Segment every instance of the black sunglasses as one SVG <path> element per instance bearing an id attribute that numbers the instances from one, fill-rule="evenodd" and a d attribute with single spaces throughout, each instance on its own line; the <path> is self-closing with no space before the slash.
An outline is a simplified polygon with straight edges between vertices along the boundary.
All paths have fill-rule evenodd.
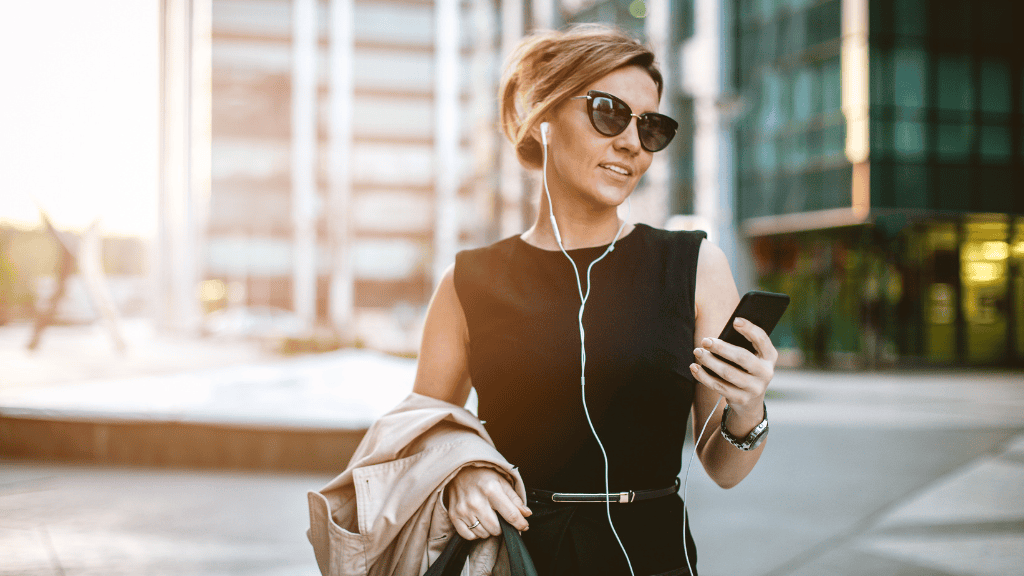
<path id="1" fill-rule="evenodd" d="M 590 89 L 586 96 L 577 96 L 569 99 L 588 99 L 588 114 L 593 127 L 601 134 L 609 137 L 618 135 L 626 129 L 634 116 L 638 118 L 637 125 L 641 146 L 646 150 L 653 153 L 664 149 L 672 140 L 678 127 L 678 122 L 663 114 L 650 112 L 639 115 L 633 114 L 631 108 L 621 99 L 608 93 Z"/>

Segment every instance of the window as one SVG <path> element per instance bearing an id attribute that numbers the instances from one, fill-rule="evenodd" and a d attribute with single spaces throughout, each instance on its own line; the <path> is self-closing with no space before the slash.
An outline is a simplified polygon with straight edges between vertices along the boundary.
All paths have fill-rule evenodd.
<path id="1" fill-rule="evenodd" d="M 893 54 L 893 80 L 895 103 L 898 107 L 911 108 L 922 108 L 925 103 L 925 96 L 926 54 L 920 49 L 896 49 Z"/>
<path id="2" fill-rule="evenodd" d="M 900 35 L 917 37 L 924 36 L 929 15 L 928 12 L 929 3 L 924 0 L 892 0 L 893 15 L 895 32 Z"/>
<path id="3" fill-rule="evenodd" d="M 941 56 L 937 58 L 937 92 L 938 108 L 948 110 L 969 111 L 973 110 L 975 101 L 972 77 L 973 73 L 973 68 L 971 60 L 967 55 L 958 55 L 954 56 Z"/>
<path id="4" fill-rule="evenodd" d="M 827 114 L 841 109 L 841 76 L 840 59 L 836 57 L 825 62 L 822 67 L 822 84 L 821 88 L 822 96 L 822 113 Z"/>
<path id="5" fill-rule="evenodd" d="M 1011 153 L 1011 133 L 1008 126 L 990 125 L 982 127 L 979 150 L 982 159 L 987 161 L 1002 162 L 1009 160 Z"/>
<path id="6" fill-rule="evenodd" d="M 981 61 L 981 83 L 980 87 L 981 95 L 980 109 L 984 112 L 1005 114 L 1011 112 L 1010 81 L 1010 74 L 1009 67 L 1005 61 L 991 59 Z"/>
<path id="7" fill-rule="evenodd" d="M 940 124 L 937 128 L 937 148 L 939 159 L 945 161 L 966 162 L 972 149 L 975 131 L 973 124 L 967 123 L 961 124 Z"/>
<path id="8" fill-rule="evenodd" d="M 908 159 L 921 160 L 924 154 L 924 144 L 925 140 L 924 131 L 924 125 L 919 122 L 900 121 L 895 124 L 894 136 L 895 135 L 894 148 L 898 155 Z"/>

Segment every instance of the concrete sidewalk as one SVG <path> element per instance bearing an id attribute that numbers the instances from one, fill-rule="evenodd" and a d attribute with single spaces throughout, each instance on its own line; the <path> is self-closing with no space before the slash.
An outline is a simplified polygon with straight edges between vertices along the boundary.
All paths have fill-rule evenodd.
<path id="1" fill-rule="evenodd" d="M 308 523 L 305 491 L 324 485 L 329 477 L 313 475 L 151 470 L 141 469 L 58 465 L 0 461 L 0 576 L 66 576 L 89 575 L 118 576 L 152 575 L 181 576 L 290 576 L 319 574 L 306 534 Z"/>
<path id="2" fill-rule="evenodd" d="M 763 458 L 746 480 L 729 491 L 719 489 L 695 462 L 686 494 L 703 576 L 1024 576 L 1024 375 L 1012 371 L 964 370 L 852 373 L 779 370 L 767 401 L 772 431 Z M 328 462 L 330 473 L 310 474 L 161 470 L 107 466 L 65 465 L 0 459 L 0 575 L 155 574 L 316 574 L 315 563 L 304 533 L 308 523 L 305 492 L 322 486 L 342 465 Z M 270 358 L 258 350 L 240 348 L 237 356 L 183 345 L 154 345 L 154 358 L 173 349 L 196 351 L 176 372 L 169 361 L 120 365 L 91 379 L 61 380 L 70 368 L 52 369 L 0 389 L 0 420 L 72 413 L 83 422 L 128 415 L 141 421 L 212 423 L 227 420 L 252 434 L 259 426 L 322 429 L 344 422 L 347 427 L 365 425 L 411 390 L 412 361 L 350 351 L 291 359 Z M 73 366 L 90 366 L 87 350 L 68 337 L 63 348 Z M 21 358 L 24 368 L 39 360 Z"/>
<path id="3" fill-rule="evenodd" d="M 124 321 L 123 328 L 127 349 L 123 355 L 117 352 L 109 335 L 99 323 L 84 325 L 57 325 L 48 327 L 43 333 L 39 347 L 34 352 L 25 349 L 33 330 L 30 323 L 20 322 L 0 325 L 0 389 L 5 391 L 86 381 L 170 374 L 243 364 L 267 359 L 271 356 L 264 347 L 254 341 L 205 338 L 159 333 L 148 319 L 131 318 Z"/>

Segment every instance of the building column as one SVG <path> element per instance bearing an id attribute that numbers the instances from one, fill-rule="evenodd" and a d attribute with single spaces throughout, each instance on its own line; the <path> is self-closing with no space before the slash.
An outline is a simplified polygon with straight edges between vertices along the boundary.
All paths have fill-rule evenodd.
<path id="1" fill-rule="evenodd" d="M 524 181 L 524 170 L 520 164 L 513 148 L 506 138 L 502 137 L 503 142 L 500 149 L 500 178 L 499 187 L 500 202 L 499 220 L 500 235 L 504 237 L 524 231 L 528 224 L 523 206 L 525 190 Z M 524 34 L 523 0 L 501 0 L 501 63 L 505 62 L 513 49 L 522 38 Z"/>
<path id="2" fill-rule="evenodd" d="M 354 280 L 350 210 L 351 202 L 352 104 L 354 92 L 352 67 L 354 47 L 353 20 L 353 0 L 331 0 L 329 20 L 330 35 L 329 102 L 329 138 L 328 165 L 329 181 L 328 206 L 331 259 L 330 304 L 330 318 L 336 330 L 347 340 L 354 335 Z"/>
<path id="3" fill-rule="evenodd" d="M 292 96 L 291 109 L 291 173 L 293 237 L 293 310 L 309 330 L 316 322 L 316 290 L 317 270 L 316 263 L 317 139 L 316 113 L 318 76 L 317 71 L 318 29 L 316 0 L 293 0 Z"/>
<path id="4" fill-rule="evenodd" d="M 531 0 L 532 4 L 533 24 L 532 28 L 535 30 L 546 30 L 554 28 L 555 12 L 555 0 Z"/>
<path id="5" fill-rule="evenodd" d="M 459 161 L 460 143 L 459 107 L 460 90 L 459 73 L 461 57 L 459 49 L 461 36 L 459 21 L 459 0 L 436 0 L 435 5 L 435 100 L 435 171 L 434 176 L 435 198 L 435 222 L 433 260 L 432 267 L 434 286 L 438 284 L 444 271 L 454 260 L 459 234 L 458 212 L 460 171 Z"/>
<path id="6" fill-rule="evenodd" d="M 161 0 L 160 41 L 161 65 L 160 107 L 161 115 L 158 202 L 158 226 L 154 260 L 155 320 L 160 329 L 191 332 L 198 329 L 202 320 L 198 291 L 202 268 L 202 236 L 205 230 L 205 217 L 210 187 L 210 89 L 211 81 L 209 0 Z"/>

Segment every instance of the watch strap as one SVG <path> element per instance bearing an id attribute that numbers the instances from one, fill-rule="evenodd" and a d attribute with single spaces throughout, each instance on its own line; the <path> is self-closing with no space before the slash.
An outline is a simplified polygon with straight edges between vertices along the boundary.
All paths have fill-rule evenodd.
<path id="1" fill-rule="evenodd" d="M 722 436 L 733 445 L 738 448 L 745 451 L 753 450 L 759 446 L 767 436 L 768 430 L 767 411 L 766 404 L 763 404 L 764 419 L 743 439 L 736 438 L 728 431 L 726 423 L 730 408 L 727 403 L 723 413 L 722 423 L 720 427 Z"/>

